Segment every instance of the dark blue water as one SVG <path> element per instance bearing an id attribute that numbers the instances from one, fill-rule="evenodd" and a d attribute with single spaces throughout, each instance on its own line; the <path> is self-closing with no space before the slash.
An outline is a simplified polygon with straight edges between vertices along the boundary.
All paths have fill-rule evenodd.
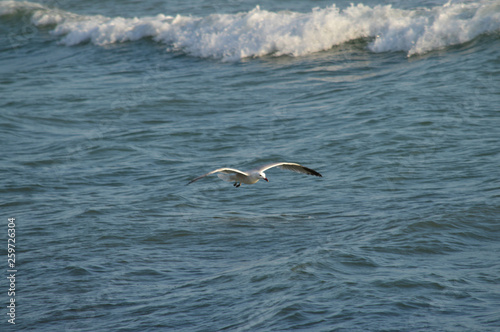
<path id="1" fill-rule="evenodd" d="M 74 331 L 221 331 L 309 330 L 314 331 L 498 331 L 500 327 L 500 4 L 496 1 L 456 1 L 365 2 L 361 4 L 298 1 L 249 3 L 241 1 L 211 2 L 85 2 L 68 0 L 56 2 L 0 2 L 0 144 L 2 242 L 1 330 Z M 298 162 L 323 174 L 321 178 L 275 169 L 265 171 L 270 181 L 236 188 L 213 175 L 187 186 L 189 180 L 222 166 L 245 170 L 276 161 Z M 9 295 L 8 236 L 8 218 L 15 218 L 15 295 Z M 11 299 L 15 300 L 15 320 L 8 316 Z"/>

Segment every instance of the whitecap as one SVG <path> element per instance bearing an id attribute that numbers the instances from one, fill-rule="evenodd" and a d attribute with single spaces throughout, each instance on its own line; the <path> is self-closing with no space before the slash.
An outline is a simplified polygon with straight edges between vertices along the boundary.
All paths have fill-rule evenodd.
<path id="1" fill-rule="evenodd" d="M 483 34 L 500 32 L 500 3 L 496 1 L 457 3 L 448 3 L 442 6 L 406 10 L 394 8 L 390 5 L 372 7 L 362 4 L 352 5 L 342 10 L 334 5 L 324 8 L 314 8 L 311 12 L 305 13 L 286 11 L 273 12 L 256 7 L 250 11 L 233 14 L 214 14 L 203 17 L 158 15 L 154 16 L 129 18 L 117 17 L 111 18 L 99 15 L 86 16 L 49 8 L 34 3 L 6 1 L 0 4 L 0 15 L 8 15 L 20 10 L 31 13 L 31 23 L 37 26 L 54 26 L 51 33 L 59 38 L 61 44 L 71 46 L 89 42 L 98 45 L 128 42 L 148 38 L 166 45 L 169 51 L 180 51 L 193 56 L 229 60 L 270 55 L 301 56 L 330 49 L 345 42 L 361 39 L 365 41 L 368 49 L 373 52 L 402 51 L 411 56 L 467 42 Z"/>

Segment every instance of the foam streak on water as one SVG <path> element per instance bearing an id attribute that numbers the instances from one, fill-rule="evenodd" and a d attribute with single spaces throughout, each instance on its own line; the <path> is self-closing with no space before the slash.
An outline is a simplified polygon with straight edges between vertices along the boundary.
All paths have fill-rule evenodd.
<path id="1" fill-rule="evenodd" d="M 284 11 L 274 12 L 256 7 L 251 11 L 234 14 L 214 14 L 204 17 L 182 16 L 171 16 L 165 13 L 150 17 L 139 17 L 131 18 L 78 15 L 60 10 L 54 10 L 28 2 L 7 2 L 0 4 L 0 15 L 6 15 L 21 10 L 30 12 L 32 22 L 37 26 L 54 26 L 52 33 L 60 38 L 61 43 L 69 46 L 89 42 L 99 45 L 103 45 L 151 38 L 158 42 L 166 44 L 169 49 L 181 51 L 194 56 L 231 59 L 269 55 L 287 55 L 300 56 L 329 49 L 336 45 L 358 39 L 367 39 L 368 49 L 374 52 L 403 51 L 409 55 L 420 54 L 448 46 L 467 42 L 482 34 L 500 31 L 500 5 L 497 0 L 468 3 L 451 3 L 431 8 L 404 10 L 387 5 L 377 5 L 373 7 L 361 4 L 352 5 L 342 10 L 335 5 L 324 8 L 316 8 L 308 13 Z"/>

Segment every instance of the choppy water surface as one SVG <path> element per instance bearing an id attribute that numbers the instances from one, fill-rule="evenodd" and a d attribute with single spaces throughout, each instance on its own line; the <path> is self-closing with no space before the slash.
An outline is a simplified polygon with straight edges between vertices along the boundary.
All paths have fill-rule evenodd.
<path id="1" fill-rule="evenodd" d="M 500 7 L 497 1 L 346 2 L 200 2 L 89 2 L 0 2 L 0 52 L 1 204 L 3 231 L 7 235 L 7 218 L 16 218 L 16 325 L 8 324 L 5 305 L 0 323 L 3 330 L 103 331 L 107 330 L 238 331 L 300 330 L 323 331 L 497 331 L 500 327 L 500 179 Z M 275 169 L 266 172 L 271 182 L 236 188 L 212 175 L 186 187 L 188 180 L 224 165 L 245 170 L 273 161 L 297 162 L 323 173 L 323 179 Z M 4 258 L 2 303 L 8 303 L 6 236 L 1 254 Z"/>

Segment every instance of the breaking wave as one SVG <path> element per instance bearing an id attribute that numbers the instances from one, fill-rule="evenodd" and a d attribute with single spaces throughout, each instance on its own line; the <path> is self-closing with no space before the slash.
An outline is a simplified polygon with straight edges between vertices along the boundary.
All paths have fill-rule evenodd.
<path id="1" fill-rule="evenodd" d="M 229 60 L 270 55 L 279 55 L 301 56 L 330 49 L 335 46 L 352 40 L 365 39 L 369 50 L 373 52 L 404 51 L 409 56 L 420 54 L 450 46 L 465 43 L 483 34 L 500 33 L 500 1 L 485 1 L 461 3 L 448 3 L 442 6 L 406 10 L 394 8 L 390 5 L 372 7 L 362 4 L 352 5 L 342 10 L 334 4 L 326 8 L 314 8 L 311 12 L 303 13 L 286 11 L 274 12 L 262 9 L 258 6 L 249 11 L 235 14 L 213 14 L 203 17 L 158 15 L 154 16 L 130 18 L 80 15 L 30 2 L 0 2 L 0 17 L 11 15 L 29 17 L 29 23 L 38 27 L 47 26 L 63 45 L 71 46 L 86 43 L 101 45 L 134 41 L 146 38 L 165 44 L 170 51 L 180 51 L 193 56 Z"/>

